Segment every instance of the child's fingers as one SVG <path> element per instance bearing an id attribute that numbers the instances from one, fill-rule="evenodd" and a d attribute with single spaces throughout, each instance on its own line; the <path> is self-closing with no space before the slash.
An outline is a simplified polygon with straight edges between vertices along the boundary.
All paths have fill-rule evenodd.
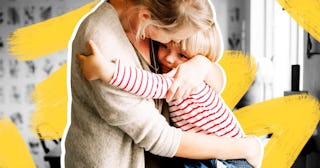
<path id="1" fill-rule="evenodd" d="M 180 81 L 181 80 L 178 79 L 174 80 L 174 81 L 171 86 L 168 90 L 166 94 L 166 101 L 168 102 L 172 101 L 175 97 L 179 97 L 176 95 L 180 93 L 177 93 L 179 89 L 179 86 L 181 86 Z"/>
<path id="2" fill-rule="evenodd" d="M 77 59 L 82 62 L 85 61 L 86 57 L 83 55 L 80 54 L 76 56 Z"/>
<path id="3" fill-rule="evenodd" d="M 182 99 L 187 99 L 185 98 L 189 97 L 192 92 L 192 89 L 190 89 L 186 88 L 183 94 Z"/>
<path id="4" fill-rule="evenodd" d="M 93 54 L 93 55 L 97 55 L 100 54 L 100 51 L 97 46 L 93 41 L 94 40 L 89 40 L 88 43 L 90 49 Z"/>
<path id="5" fill-rule="evenodd" d="M 173 69 L 167 73 L 163 74 L 164 76 L 173 77 L 175 76 L 176 70 L 177 69 Z"/>

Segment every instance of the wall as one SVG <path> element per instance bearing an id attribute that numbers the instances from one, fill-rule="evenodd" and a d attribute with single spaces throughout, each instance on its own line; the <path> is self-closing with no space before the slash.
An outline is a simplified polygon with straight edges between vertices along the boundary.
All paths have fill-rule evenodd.
<path id="1" fill-rule="evenodd" d="M 221 29 L 222 37 L 223 35 L 224 46 L 226 50 L 241 50 L 247 52 L 249 52 L 250 20 L 250 0 L 228 0 L 220 1 L 212 0 L 215 7 L 217 16 L 216 17 L 219 25 Z"/>
<path id="2" fill-rule="evenodd" d="M 311 36 L 310 37 L 310 41 L 312 45 L 310 52 L 312 54 L 309 58 L 307 55 L 307 47 L 308 37 L 306 32 L 304 35 L 304 49 L 305 53 L 303 57 L 303 78 L 303 85 L 302 90 L 306 91 L 316 97 L 320 100 L 320 43 Z M 319 138 L 320 136 L 320 123 L 317 130 Z M 320 138 L 319 140 L 319 146 L 318 148 L 320 153 Z"/>
<path id="3" fill-rule="evenodd" d="M 303 86 L 302 90 L 308 91 L 311 94 L 316 97 L 320 100 L 320 43 L 311 37 L 312 49 L 309 51 L 312 53 L 319 53 L 312 55 L 309 59 L 305 51 L 303 59 L 303 70 L 304 68 L 303 77 Z M 309 143 L 313 145 L 307 146 L 312 149 L 312 152 L 308 154 L 305 158 L 306 168 L 316 168 L 320 167 L 320 163 L 319 159 L 320 155 L 320 125 L 319 123 L 317 129 L 314 133 L 314 136 L 312 137 L 313 143 Z M 307 42 L 308 40 L 307 33 L 305 33 L 304 38 L 305 43 L 304 47 L 306 52 L 307 50 Z M 300 157 L 298 161 L 303 160 L 303 157 Z"/>
<path id="4" fill-rule="evenodd" d="M 304 66 L 303 90 L 307 91 L 318 98 L 320 101 L 320 43 L 311 37 L 312 47 L 311 53 L 318 53 L 311 56 L 309 59 L 305 53 L 303 60 L 304 62 Z M 305 48 L 307 45 L 307 34 L 305 34 Z"/>
<path id="5" fill-rule="evenodd" d="M 79 7 L 90 1 L 91 0 L 0 0 L 0 84 L 0 117 L 9 117 L 16 125 L 31 153 L 37 167 L 49 167 L 49 165 L 44 159 L 44 155 L 54 147 L 59 145 L 60 141 L 47 141 L 42 144 L 35 134 L 30 131 L 29 126 L 29 121 L 31 113 L 35 110 L 30 94 L 37 83 L 38 83 L 52 73 L 60 66 L 66 62 L 67 56 L 67 51 L 60 51 L 42 58 L 30 61 L 17 61 L 8 52 L 7 39 L 10 34 L 18 28 L 33 24 L 62 14 Z"/>

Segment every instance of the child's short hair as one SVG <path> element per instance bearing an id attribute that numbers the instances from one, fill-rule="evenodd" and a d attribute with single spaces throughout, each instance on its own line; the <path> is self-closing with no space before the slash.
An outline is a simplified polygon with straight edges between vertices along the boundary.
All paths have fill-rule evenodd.
<path id="1" fill-rule="evenodd" d="M 182 40 L 179 45 L 181 50 L 185 52 L 186 54 L 194 56 L 197 55 L 203 55 L 207 57 L 210 60 L 214 62 L 217 61 L 221 54 L 222 50 L 222 41 L 219 28 L 217 24 L 212 24 L 212 26 L 208 29 L 200 31 L 185 40 Z"/>

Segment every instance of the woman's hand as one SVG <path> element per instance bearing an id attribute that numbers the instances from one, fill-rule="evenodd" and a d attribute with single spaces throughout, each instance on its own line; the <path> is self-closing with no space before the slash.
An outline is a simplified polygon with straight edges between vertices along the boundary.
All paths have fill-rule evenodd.
<path id="1" fill-rule="evenodd" d="M 263 151 L 264 147 L 261 142 L 258 138 L 254 136 L 250 136 L 243 138 L 237 138 L 219 137 L 213 134 L 209 135 L 204 134 L 200 133 L 186 132 L 182 132 L 182 135 L 179 148 L 175 156 L 180 157 L 194 159 L 204 160 L 213 158 L 226 160 L 231 159 L 245 159 L 255 168 L 260 168 L 261 166 L 263 155 Z"/>
<path id="2" fill-rule="evenodd" d="M 211 62 L 205 57 L 200 55 L 197 55 L 188 61 L 178 66 L 176 72 L 174 76 L 175 79 L 174 82 L 168 91 L 166 97 L 167 102 L 168 102 L 174 99 L 185 98 L 189 96 L 192 91 L 198 87 L 205 79 L 211 66 L 212 66 Z"/>
<path id="3" fill-rule="evenodd" d="M 112 79 L 114 72 L 115 68 L 115 64 L 107 60 L 102 54 L 96 45 L 92 40 L 89 40 L 88 43 L 90 49 L 92 53 L 93 54 L 88 56 L 82 55 L 77 55 L 77 59 L 81 62 L 81 67 L 83 75 L 85 76 L 87 80 L 93 80 L 100 79 L 107 83 Z"/>
<path id="4" fill-rule="evenodd" d="M 262 163 L 264 151 L 264 147 L 261 141 L 258 137 L 254 136 L 250 136 L 246 137 L 248 143 L 247 148 L 247 156 L 246 160 L 255 168 L 260 168 Z"/>

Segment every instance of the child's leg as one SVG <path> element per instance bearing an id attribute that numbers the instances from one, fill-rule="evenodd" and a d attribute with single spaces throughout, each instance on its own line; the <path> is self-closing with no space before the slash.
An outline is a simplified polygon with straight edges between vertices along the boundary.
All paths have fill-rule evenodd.
<path id="1" fill-rule="evenodd" d="M 185 164 L 184 162 L 184 168 L 217 168 L 216 163 L 216 159 L 213 159 L 209 160 L 187 160 Z"/>
<path id="2" fill-rule="evenodd" d="M 233 159 L 229 160 L 218 160 L 220 161 L 228 168 L 254 168 L 244 159 Z"/>
<path id="3" fill-rule="evenodd" d="M 254 168 L 244 159 L 240 159 L 222 160 L 218 159 L 204 160 L 197 160 L 185 159 L 184 161 L 183 168 Z"/>

